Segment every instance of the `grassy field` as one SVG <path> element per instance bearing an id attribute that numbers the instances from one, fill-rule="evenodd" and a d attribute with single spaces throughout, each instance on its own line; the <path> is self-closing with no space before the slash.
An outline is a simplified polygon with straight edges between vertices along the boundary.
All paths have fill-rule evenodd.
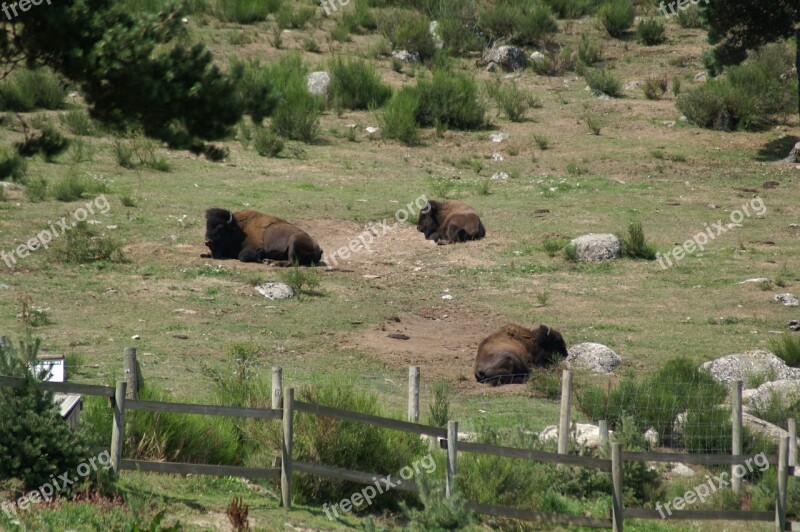
<path id="1" fill-rule="evenodd" d="M 340 380 L 377 393 L 388 411 L 400 415 L 404 409 L 408 365 L 421 365 L 423 419 L 436 381 L 452 385 L 452 415 L 467 432 L 484 422 L 494 427 L 538 430 L 557 421 L 558 403 L 533 397 L 531 384 L 491 388 L 474 382 L 472 364 L 479 341 L 503 323 L 547 324 L 561 331 L 568 345 L 589 341 L 607 344 L 625 359 L 617 374 L 647 375 L 676 355 L 701 362 L 766 345 L 797 313 L 772 301 L 773 293 L 796 292 L 800 283 L 800 194 L 796 167 L 777 162 L 797 140 L 797 119 L 759 133 L 705 131 L 682 122 L 672 92 L 650 101 L 637 88 L 609 101 L 593 98 L 578 74 L 488 73 L 463 56 L 454 68 L 482 81 L 514 82 L 542 102 L 523 122 L 510 122 L 489 102 L 490 127 L 474 132 L 423 130 L 421 144 L 411 148 L 363 130 L 379 123 L 374 111 L 325 111 L 321 123 L 321 139 L 312 145 L 291 141 L 285 155 L 266 159 L 234 139 L 222 143 L 231 153 L 225 162 L 213 163 L 185 152 L 156 148 L 171 170 L 124 169 L 115 160 L 112 135 L 80 137 L 91 157 L 78 163 L 70 151 L 51 162 L 31 159 L 27 174 L 54 183 L 73 173 L 101 183 L 111 206 L 94 227 L 124 244 L 124 263 L 63 264 L 56 249 L 36 251 L 10 269 L 0 263 L 0 333 L 15 338 L 26 328 L 19 316 L 24 299 L 47 315 L 47 323 L 35 328 L 47 353 L 68 355 L 72 381 L 109 385 L 122 376 L 122 348 L 137 347 L 145 380 L 186 402 L 210 401 L 208 370 L 230 371 L 233 361 L 223 355 L 226 345 L 249 341 L 259 348 L 255 371 L 267 377 L 272 366 L 283 366 L 285 384 L 297 386 Z M 394 219 L 395 212 L 418 197 L 439 198 L 445 192 L 476 207 L 487 229 L 486 240 L 438 248 L 408 224 L 400 225 L 331 272 L 318 268 L 318 293 L 273 303 L 252 289 L 257 282 L 280 280 L 279 268 L 203 258 L 204 212 L 208 207 L 252 208 L 297 222 L 329 252 L 345 245 L 371 222 Z M 252 524 L 266 530 L 334 528 L 318 507 L 280 510 L 274 486 L 253 487 L 234 479 L 179 478 L 125 473 L 120 486 L 142 502 L 141 515 L 152 517 L 159 509 L 195 529 L 228 527 L 224 509 L 232 495 L 249 495 Z M 300 53 L 311 70 L 323 70 L 335 55 L 367 57 L 385 81 L 397 89 L 429 74 L 423 65 L 395 71 L 390 58 L 371 55 L 379 35 L 357 35 L 343 44 L 326 38 L 335 23 L 320 10 L 307 28 L 283 32 L 281 49 L 274 48 L 272 20 L 240 27 L 203 14 L 188 17 L 191 37 L 206 42 L 223 66 L 232 58 L 253 57 L 268 62 L 287 52 Z M 662 254 L 757 198 L 764 200 L 765 215 L 748 217 L 697 253 L 662 271 L 657 262 L 622 260 L 596 265 L 579 264 L 546 253 L 541 245 L 548 235 L 578 236 L 590 232 L 623 233 L 631 221 L 641 221 L 649 240 Z M 683 79 L 683 91 L 694 88 L 706 32 L 667 23 L 667 43 L 644 48 L 632 39 L 611 40 L 586 19 L 559 22 L 558 43 L 574 45 L 585 32 L 603 44 L 603 61 L 624 83 L 664 73 Z M 0 249 L 8 252 L 95 197 L 88 193 L 78 202 L 31 201 L 21 185 L 11 185 L 0 203 Z M 30 527 L 73 526 L 87 510 L 71 503 L 68 508 L 37 510 Z M 23 138 L 18 122 L 8 113 L 0 130 L 0 144 L 10 144 Z M 781 279 L 785 286 L 766 290 L 739 281 L 755 277 Z M 66 110 L 37 113 L 74 139 L 58 119 Z M 586 116 L 601 121 L 600 135 L 590 134 Z M 309 38 L 320 42 L 320 53 L 307 52 Z M 354 517 L 335 528 L 364 527 Z M 492 143 L 489 134 L 508 133 L 507 141 Z M 386 337 L 394 331 L 409 335 L 407 342 Z M 511 175 L 508 180 L 488 180 L 500 170 Z M 73 97 L 68 109 L 83 108 L 80 97 Z M 579 385 L 598 377 L 578 376 Z M 106 525 L 119 509 L 109 508 Z"/>

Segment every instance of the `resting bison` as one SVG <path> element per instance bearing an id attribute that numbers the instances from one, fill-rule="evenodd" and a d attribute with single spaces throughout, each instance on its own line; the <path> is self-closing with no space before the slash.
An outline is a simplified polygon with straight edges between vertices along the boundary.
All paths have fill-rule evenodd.
<path id="1" fill-rule="evenodd" d="M 522 382 L 528 375 L 532 366 L 543 367 L 553 364 L 559 358 L 566 358 L 568 354 L 566 346 L 561 334 L 547 326 L 541 325 L 535 329 L 528 329 L 509 323 L 483 340 L 479 346 L 474 368 L 475 379 L 479 382 L 491 381 L 494 385 L 507 383 Z"/>
<path id="2" fill-rule="evenodd" d="M 233 213 L 225 209 L 214 208 L 206 210 L 206 228 L 205 243 L 210 249 L 212 259 L 237 259 L 243 262 L 261 262 L 268 260 L 279 266 L 288 266 L 296 263 L 300 265 L 308 266 L 320 263 L 323 252 L 317 244 L 306 232 L 282 219 L 270 215 L 247 209 Z"/>
<path id="3" fill-rule="evenodd" d="M 443 201 L 430 200 L 425 208 L 421 210 L 417 227 L 419 231 L 424 233 L 426 239 L 432 240 L 441 245 L 480 239 L 485 236 L 485 230 L 476 211 L 468 205 L 462 202 L 453 200 Z"/>

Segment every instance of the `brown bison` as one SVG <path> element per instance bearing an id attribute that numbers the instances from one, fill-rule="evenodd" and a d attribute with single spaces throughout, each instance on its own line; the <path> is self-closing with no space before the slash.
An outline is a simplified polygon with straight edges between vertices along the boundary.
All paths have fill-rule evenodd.
<path id="1" fill-rule="evenodd" d="M 534 329 L 529 329 L 513 324 L 508 324 L 486 338 L 479 345 L 477 357 L 474 366 L 474 375 L 478 382 L 490 382 L 495 385 L 507 383 L 522 382 L 526 379 L 532 366 L 545 367 L 554 364 L 557 360 L 568 356 L 566 345 L 561 334 L 547 326 L 542 325 Z"/>
<path id="2" fill-rule="evenodd" d="M 485 230 L 476 211 L 468 205 L 462 202 L 453 200 L 443 201 L 429 200 L 425 208 L 421 210 L 417 227 L 420 232 L 424 233 L 426 239 L 432 240 L 441 245 L 480 239 L 485 236 Z"/>
<path id="3" fill-rule="evenodd" d="M 206 224 L 205 245 L 210 249 L 212 259 L 237 259 L 243 262 L 260 262 L 269 261 L 278 266 L 287 266 L 295 264 L 308 266 L 320 263 L 323 252 L 314 240 L 305 232 L 296 226 L 274 216 L 247 209 L 233 213 L 225 209 L 211 208 L 206 211 Z"/>

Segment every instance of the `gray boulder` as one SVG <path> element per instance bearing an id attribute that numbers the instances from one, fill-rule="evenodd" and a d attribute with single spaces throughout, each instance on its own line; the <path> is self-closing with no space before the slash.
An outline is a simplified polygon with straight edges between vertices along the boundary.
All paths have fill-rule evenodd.
<path id="1" fill-rule="evenodd" d="M 622 362 L 622 358 L 612 350 L 603 344 L 589 342 L 585 342 L 571 347 L 568 350 L 569 355 L 567 359 L 567 363 L 570 367 L 586 369 L 596 373 L 609 374 Z"/>
<path id="2" fill-rule="evenodd" d="M 330 83 L 330 77 L 328 72 L 322 71 L 308 73 L 307 80 L 307 88 L 309 93 L 313 95 L 319 95 L 326 96 L 328 92 L 328 88 Z"/>
<path id="3" fill-rule="evenodd" d="M 788 293 L 784 293 L 782 294 L 778 294 L 773 297 L 773 301 L 779 302 L 786 306 L 798 306 L 798 298 L 794 294 Z"/>
<path id="4" fill-rule="evenodd" d="M 575 247 L 579 260 L 590 262 L 597 262 L 614 259 L 620 256 L 621 252 L 621 246 L 619 238 L 612 234 L 598 234 L 590 233 L 576 238 L 571 241 L 571 245 Z"/>
<path id="5" fill-rule="evenodd" d="M 502 45 L 484 50 L 481 60 L 479 62 L 479 66 L 490 65 L 494 63 L 506 71 L 515 71 L 523 69 L 527 64 L 527 59 L 524 51 L 514 46 L 506 45 Z"/>
<path id="6" fill-rule="evenodd" d="M 419 54 L 416 52 L 410 52 L 406 50 L 397 50 L 392 52 L 392 57 L 401 61 L 408 63 L 418 63 L 420 60 Z"/>
<path id="7" fill-rule="evenodd" d="M 759 410 L 766 408 L 773 400 L 778 401 L 782 408 L 788 408 L 800 400 L 800 380 L 794 379 L 786 379 L 763 383 L 750 396 L 748 406 L 750 409 Z"/>
<path id="8" fill-rule="evenodd" d="M 714 379 L 720 382 L 729 383 L 739 380 L 747 381 L 749 377 L 758 376 L 774 376 L 774 380 L 800 379 L 800 369 L 790 367 L 782 360 L 769 351 L 761 350 L 752 350 L 737 354 L 732 354 L 704 363 L 701 369 L 709 372 Z"/>
<path id="9" fill-rule="evenodd" d="M 269 282 L 260 284 L 255 287 L 255 291 L 267 298 L 271 300 L 287 299 L 294 296 L 294 291 L 289 285 L 277 282 Z"/>

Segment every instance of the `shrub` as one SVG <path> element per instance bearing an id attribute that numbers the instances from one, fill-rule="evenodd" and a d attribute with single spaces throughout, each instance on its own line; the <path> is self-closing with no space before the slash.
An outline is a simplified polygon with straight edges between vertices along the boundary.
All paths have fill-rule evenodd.
<path id="1" fill-rule="evenodd" d="M 664 23 L 656 19 L 648 19 L 639 21 L 636 29 L 637 39 L 642 45 L 650 46 L 660 44 L 666 40 Z"/>
<path id="2" fill-rule="evenodd" d="M 604 69 L 597 69 L 586 72 L 585 77 L 587 83 L 593 90 L 597 90 L 613 97 L 617 97 L 621 95 L 621 83 L 618 77 Z"/>
<path id="3" fill-rule="evenodd" d="M 430 410 L 428 424 L 433 426 L 440 427 L 446 426 L 450 418 L 450 413 L 449 408 L 450 404 L 451 388 L 449 384 L 445 381 L 439 381 L 434 384 L 433 392 L 434 398 L 433 403 L 429 406 Z"/>
<path id="4" fill-rule="evenodd" d="M 66 264 L 88 264 L 102 262 L 118 263 L 125 261 L 121 243 L 112 238 L 101 234 L 90 226 L 84 220 L 76 224 L 71 230 L 61 235 L 52 247 L 55 259 Z"/>
<path id="5" fill-rule="evenodd" d="M 699 8 L 695 6 L 691 6 L 687 9 L 678 9 L 676 20 L 679 25 L 684 28 L 702 28 L 704 25 L 701 12 Z"/>
<path id="6" fill-rule="evenodd" d="M 74 134 L 80 136 L 88 136 L 94 134 L 94 128 L 91 120 L 88 114 L 83 110 L 72 110 L 62 114 L 61 114 L 59 118 L 62 124 L 70 130 Z"/>
<path id="7" fill-rule="evenodd" d="M 115 139 L 112 148 L 117 163 L 124 168 L 133 169 L 144 167 L 159 171 L 166 172 L 170 171 L 170 165 L 166 158 L 156 155 L 156 143 L 152 140 L 142 135 L 137 135 L 127 140 Z"/>
<path id="8" fill-rule="evenodd" d="M 359 423 L 341 421 L 331 418 L 300 413 L 296 415 L 294 425 L 294 458 L 300 461 L 381 474 L 394 473 L 413 462 L 423 451 L 423 444 L 418 436 L 396 431 L 375 428 Z M 377 396 L 357 390 L 349 383 L 332 381 L 298 389 L 297 399 L 303 401 L 371 415 L 382 415 Z M 298 498 L 304 502 L 324 502 L 341 499 L 361 490 L 363 485 L 311 475 L 297 475 L 293 487 Z M 392 507 L 405 496 L 399 490 L 388 491 L 373 502 L 372 508 Z M 282 441 L 280 427 L 276 424 L 271 424 L 270 442 L 275 449 L 279 449 Z"/>
<path id="9" fill-rule="evenodd" d="M 710 80 L 701 87 L 691 92 L 679 95 L 677 106 L 688 119 L 700 127 L 725 130 L 762 130 L 779 119 L 787 117 L 796 111 L 797 106 L 796 81 L 780 78 L 792 64 L 792 53 L 785 44 L 771 44 L 760 49 L 752 54 L 751 58 L 740 65 L 728 68 L 724 76 Z"/>
<path id="10" fill-rule="evenodd" d="M 558 237 L 548 238 L 543 241 L 542 247 L 546 254 L 550 257 L 554 257 L 569 243 L 569 239 Z"/>
<path id="11" fill-rule="evenodd" d="M 5 146 L 0 146 L 0 181 L 10 180 L 16 182 L 21 181 L 24 177 L 27 166 L 27 161 L 22 157 L 12 150 Z"/>
<path id="12" fill-rule="evenodd" d="M 723 402 L 726 395 L 726 386 L 715 381 L 707 372 L 699 371 L 689 359 L 675 358 L 666 363 L 661 369 L 640 380 L 629 378 L 623 380 L 615 389 L 607 390 L 601 386 L 589 385 L 576 393 L 578 408 L 592 420 L 608 419 L 609 428 L 621 426 L 624 417 L 629 416 L 640 432 L 652 427 L 658 434 L 661 444 L 671 447 L 679 447 L 683 442 L 682 434 L 694 439 L 692 444 L 698 446 L 702 434 L 709 429 L 702 425 L 695 427 L 690 425 L 695 420 L 706 421 L 710 411 Z M 689 412 L 687 419 L 681 426 L 675 423 L 676 417 L 683 412 Z M 719 433 L 716 438 L 729 439 L 730 431 Z M 712 452 L 726 452 L 719 445 Z"/>
<path id="13" fill-rule="evenodd" d="M 639 258 L 647 260 L 654 260 L 656 256 L 655 251 L 651 245 L 647 243 L 643 228 L 641 222 L 631 222 L 628 226 L 628 232 L 620 238 L 623 256 L 635 259 Z"/>
<path id="14" fill-rule="evenodd" d="M 473 524 L 473 517 L 470 511 L 466 509 L 465 499 L 457 492 L 451 497 L 446 497 L 446 488 L 443 481 L 430 479 L 426 477 L 421 477 L 417 481 L 420 488 L 419 497 L 423 509 L 412 508 L 405 504 L 401 505 L 403 512 L 408 520 L 411 530 L 432 531 L 462 530 L 467 529 Z"/>
<path id="15" fill-rule="evenodd" d="M 668 78 L 666 73 L 660 77 L 651 76 L 646 79 L 642 87 L 643 93 L 647 99 L 654 100 L 665 94 L 668 88 Z"/>
<path id="16" fill-rule="evenodd" d="M 37 108 L 42 108 L 52 110 L 62 108 L 67 92 L 58 76 L 48 66 L 35 70 L 31 70 L 19 68 L 11 73 L 0 85 L 0 109 L 18 112 L 29 112 Z"/>
<path id="17" fill-rule="evenodd" d="M 264 118 L 272 114 L 280 101 L 280 96 L 275 87 L 270 76 L 271 72 L 260 64 L 255 58 L 245 61 L 234 60 L 232 67 L 240 75 L 237 87 L 239 95 L 246 101 L 250 116 L 254 124 L 260 125 Z"/>
<path id="18" fill-rule="evenodd" d="M 306 84 L 307 70 L 298 54 L 288 54 L 266 67 L 269 79 L 271 79 L 282 96 L 281 100 L 272 115 L 272 130 L 286 138 L 308 142 L 316 140 L 319 130 L 319 119 L 324 109 L 325 102 L 322 97 L 309 94 Z"/>
<path id="19" fill-rule="evenodd" d="M 24 388 L 0 387 L 0 455 L 4 456 L 0 463 L 0 479 L 16 478 L 22 481 L 27 491 L 51 482 L 53 476 L 72 471 L 89 456 L 86 442 L 61 419 L 58 409 L 53 402 L 53 393 L 41 390 L 38 385 L 46 376 L 46 372 L 33 373 L 30 369 L 38 363 L 37 355 L 42 341 L 28 335 L 19 342 L 18 347 L 8 344 L 0 344 L 0 374 L 25 379 Z"/>
<path id="20" fill-rule="evenodd" d="M 25 192 L 28 199 L 32 202 L 44 201 L 47 196 L 49 185 L 47 179 L 43 177 L 41 177 L 34 179 L 29 179 L 25 181 L 26 188 Z"/>
<path id="21" fill-rule="evenodd" d="M 32 157 L 37 154 L 41 154 L 47 162 L 53 162 L 54 158 L 65 151 L 69 144 L 68 140 L 50 124 L 46 124 L 38 133 L 29 134 L 27 130 L 25 140 L 15 145 L 18 153 L 23 156 L 28 157 Z"/>
<path id="22" fill-rule="evenodd" d="M 362 60 L 356 59 L 344 59 L 338 56 L 329 64 L 330 79 L 329 93 L 331 97 L 337 99 L 340 105 L 349 109 L 365 109 L 382 106 L 392 95 L 391 88 L 382 81 L 372 65 Z"/>
<path id="23" fill-rule="evenodd" d="M 564 254 L 566 259 L 572 262 L 578 262 L 580 258 L 577 249 L 576 245 L 570 242 L 563 247 Z"/>
<path id="24" fill-rule="evenodd" d="M 527 111 L 536 101 L 531 94 L 526 93 L 519 89 L 516 83 L 502 84 L 498 81 L 495 85 L 487 82 L 486 86 L 488 94 L 496 101 L 498 105 L 509 119 L 514 122 L 520 122 L 524 120 Z"/>
<path id="25" fill-rule="evenodd" d="M 545 0 L 545 2 L 560 19 L 578 19 L 590 14 L 595 10 L 596 4 L 596 0 Z"/>
<path id="26" fill-rule="evenodd" d="M 549 6 L 545 4 L 535 3 L 524 3 L 521 18 L 517 20 L 516 36 L 515 40 L 518 44 L 525 45 L 532 45 L 541 42 L 544 37 L 558 32 L 558 26 L 555 18 Z"/>
<path id="27" fill-rule="evenodd" d="M 292 267 L 280 273 L 281 281 L 289 285 L 298 296 L 303 294 L 316 295 L 315 289 L 319 286 L 320 282 L 318 275 L 313 270 L 295 265 Z"/>
<path id="28" fill-rule="evenodd" d="M 479 97 L 476 83 L 473 78 L 468 75 L 435 71 L 431 80 L 420 80 L 415 89 L 419 98 L 419 104 L 417 110 L 417 122 L 424 127 L 440 124 L 450 128 L 468 130 L 479 128 L 485 123 L 485 106 Z"/>
<path id="29" fill-rule="evenodd" d="M 301 29 L 315 16 L 315 8 L 307 5 L 301 5 L 295 9 L 294 2 L 282 2 L 280 7 L 277 11 L 276 16 L 276 20 L 279 28 L 284 29 L 292 28 L 295 29 Z"/>
<path id="30" fill-rule="evenodd" d="M 543 53 L 543 57 L 533 60 L 531 65 L 536 74 L 553 76 L 560 75 L 565 71 L 574 69 L 577 56 L 570 47 L 565 47 L 557 51 L 554 49 L 548 49 Z"/>
<path id="31" fill-rule="evenodd" d="M 504 40 L 513 42 L 521 45 L 532 45 L 538 43 L 547 36 L 558 31 L 558 26 L 552 11 L 548 5 L 536 2 L 503 2 L 501 3 L 484 3 L 478 17 L 478 24 L 481 29 L 493 41 Z"/>
<path id="32" fill-rule="evenodd" d="M 282 138 L 273 131 L 267 128 L 257 127 L 253 138 L 255 151 L 263 157 L 276 157 L 283 151 L 285 144 Z"/>
<path id="33" fill-rule="evenodd" d="M 595 43 L 587 33 L 583 33 L 580 41 L 578 44 L 578 60 L 583 65 L 590 66 L 597 62 L 601 59 L 602 52 L 600 47 Z"/>
<path id="34" fill-rule="evenodd" d="M 779 339 L 774 339 L 770 340 L 769 345 L 770 350 L 778 357 L 782 359 L 787 365 L 794 367 L 800 367 L 800 337 L 784 333 Z"/>
<path id="35" fill-rule="evenodd" d="M 787 427 L 787 419 L 794 418 L 795 420 L 800 419 L 800 394 L 796 393 L 785 396 L 779 395 L 774 389 L 767 400 L 763 402 L 759 402 L 755 408 L 751 407 L 752 414 L 761 419 L 780 427 Z"/>
<path id="36" fill-rule="evenodd" d="M 418 141 L 419 127 L 416 121 L 416 117 L 419 105 L 419 96 L 413 88 L 403 88 L 392 97 L 379 114 L 382 136 L 386 138 L 398 140 L 407 145 L 415 145 Z"/>
<path id="37" fill-rule="evenodd" d="M 58 200 L 64 202 L 74 201 L 82 198 L 84 194 L 98 194 L 106 191 L 106 186 L 99 182 L 93 182 L 85 176 L 80 174 L 75 169 L 70 169 L 66 175 L 54 184 L 52 188 L 53 196 Z"/>
<path id="38" fill-rule="evenodd" d="M 548 149 L 550 140 L 546 135 L 540 134 L 534 134 L 533 137 L 534 141 L 541 150 L 545 150 Z"/>
<path id="39" fill-rule="evenodd" d="M 223 21 L 241 24 L 249 24 L 266 20 L 269 14 L 274 14 L 282 4 L 281 0 L 222 0 L 217 2 L 216 7 L 216 15 Z"/>
<path id="40" fill-rule="evenodd" d="M 621 37 L 625 31 L 631 27 L 635 18 L 635 10 L 631 0 L 609 0 L 600 7 L 598 13 L 598 18 L 600 23 L 605 29 L 610 36 L 617 38 Z"/>
<path id="41" fill-rule="evenodd" d="M 480 51 L 485 47 L 486 43 L 485 37 L 476 32 L 473 26 L 461 17 L 455 15 L 444 18 L 439 21 L 438 30 L 446 49 L 453 54 L 457 54 Z"/>
<path id="42" fill-rule="evenodd" d="M 435 42 L 429 31 L 430 21 L 423 15 L 417 11 L 404 9 L 391 9 L 384 12 L 378 23 L 378 27 L 381 32 L 391 43 L 395 49 L 402 49 L 412 52 L 417 52 L 421 60 L 425 61 L 432 58 L 436 50 Z"/>
<path id="43" fill-rule="evenodd" d="M 597 115 L 587 114 L 585 118 L 587 126 L 591 134 L 598 136 L 600 134 L 603 124 L 602 118 Z"/>

